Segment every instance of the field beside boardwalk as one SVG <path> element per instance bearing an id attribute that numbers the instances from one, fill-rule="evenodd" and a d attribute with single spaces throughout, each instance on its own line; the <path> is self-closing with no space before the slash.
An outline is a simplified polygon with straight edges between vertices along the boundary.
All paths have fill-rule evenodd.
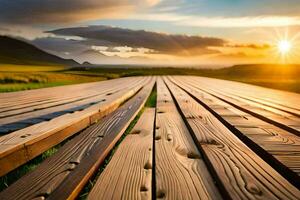
<path id="1" fill-rule="evenodd" d="M 98 76 L 104 77 L 108 79 L 133 76 L 158 75 L 191 75 L 208 77 L 241 82 L 246 83 L 277 89 L 300 93 L 300 65 L 237 65 L 235 66 L 226 68 L 218 69 L 204 69 L 194 68 L 156 67 L 145 67 L 141 68 L 137 66 L 134 67 L 130 66 L 117 66 L 109 67 L 105 66 L 93 67 L 79 67 L 67 69 L 65 73 L 72 74 L 81 75 Z"/>
<path id="2" fill-rule="evenodd" d="M 25 90 L 35 89 L 49 87 L 65 85 L 76 84 L 82 83 L 99 81 L 106 80 L 106 77 L 96 76 L 91 76 L 71 74 L 65 73 L 66 68 L 62 66 L 46 66 L 24 65 L 5 65 L 1 64 L 0 67 L 0 92 L 11 92 Z"/>
<path id="3" fill-rule="evenodd" d="M 34 65 L 0 65 L 0 92 L 8 92 L 56 86 L 106 80 L 124 77 L 139 76 L 162 75 L 191 75 L 208 77 L 241 82 L 277 89 L 300 93 L 300 65 L 242 65 L 219 69 L 180 68 L 171 67 L 119 66 L 100 66 L 78 67 L 66 67 L 59 65 L 36 66 Z"/>

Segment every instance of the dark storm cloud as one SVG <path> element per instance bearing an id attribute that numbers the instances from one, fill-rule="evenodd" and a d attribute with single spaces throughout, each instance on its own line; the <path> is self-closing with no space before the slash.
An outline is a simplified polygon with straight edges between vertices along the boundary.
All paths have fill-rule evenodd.
<path id="1" fill-rule="evenodd" d="M 89 40 L 96 40 L 107 41 L 112 43 L 116 46 L 126 46 L 138 48 L 141 47 L 151 49 L 157 51 L 161 53 L 168 53 L 172 54 L 181 53 L 192 53 L 192 51 L 206 53 L 212 53 L 216 51 L 207 49 L 209 47 L 224 46 L 227 42 L 224 40 L 219 38 L 207 37 L 196 36 L 178 35 L 167 34 L 154 32 L 150 32 L 142 30 L 134 30 L 104 26 L 88 26 L 90 27 L 85 27 L 67 28 L 55 30 L 50 32 L 58 35 L 73 36 L 79 36 L 87 39 L 86 42 L 89 42 Z"/>
<path id="2" fill-rule="evenodd" d="M 131 10 L 137 6 L 143 6 L 152 5 L 158 1 L 152 0 L 0 0 L 0 23 L 11 24 L 31 24 L 38 23 L 36 24 L 45 23 L 64 23 L 82 21 L 101 18 L 107 16 L 113 16 L 116 14 L 125 13 Z M 118 10 L 118 12 L 114 11 Z"/>

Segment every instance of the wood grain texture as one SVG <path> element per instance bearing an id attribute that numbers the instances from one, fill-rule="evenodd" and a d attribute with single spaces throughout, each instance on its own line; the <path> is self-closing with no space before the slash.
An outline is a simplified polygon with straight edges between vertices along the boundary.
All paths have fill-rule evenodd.
<path id="1" fill-rule="evenodd" d="M 149 81 L 145 82 L 145 86 L 133 99 L 123 104 L 127 106 L 126 110 L 120 110 L 115 119 L 115 121 L 106 122 L 108 131 L 106 129 L 103 139 L 95 144 L 77 166 L 74 170 L 71 171 L 69 176 L 65 178 L 59 186 L 50 194 L 49 199 L 56 199 L 60 198 L 65 199 L 75 199 L 85 185 L 91 177 L 97 170 L 108 154 L 123 134 L 130 123 L 142 108 L 151 92 L 155 82 L 153 78 Z"/>
<path id="2" fill-rule="evenodd" d="M 185 92 L 169 81 L 167 81 L 168 85 L 189 125 L 193 131 L 197 139 L 197 142 L 203 151 L 207 161 L 212 168 L 215 174 L 218 178 L 218 182 L 221 183 L 223 188 L 227 191 L 227 195 L 234 199 L 299 199 L 300 191 L 292 185 L 243 143 L 232 133 L 216 118 L 208 111 Z"/>
<path id="3" fill-rule="evenodd" d="M 0 113 L 3 112 L 15 110 L 37 106 L 39 108 L 38 106 L 42 106 L 46 104 L 59 103 L 60 101 L 83 97 L 87 95 L 92 94 L 98 91 L 108 87 L 114 84 L 120 84 L 134 78 L 119 78 L 121 79 L 116 79 L 105 81 L 89 83 L 78 84 L 65 86 L 52 87 L 48 88 L 36 89 L 32 90 L 15 92 L 7 93 L 0 93 Z M 79 94 L 78 91 L 82 91 Z"/>
<path id="4" fill-rule="evenodd" d="M 273 125 L 265 122 L 239 110 L 228 104 L 203 91 L 198 89 L 197 85 L 191 84 L 186 79 L 182 80 L 177 78 L 171 79 L 178 83 L 194 96 L 209 107 L 232 127 L 238 130 L 244 137 L 246 143 L 251 145 L 253 150 L 261 155 L 271 165 L 283 175 L 289 179 L 289 181 L 296 185 L 300 185 L 299 168 L 300 170 L 300 138 L 295 135 Z"/>
<path id="5" fill-rule="evenodd" d="M 155 134 L 155 161 L 156 183 L 156 199 L 221 199 L 219 192 L 216 187 L 213 180 L 210 175 L 200 153 L 196 147 L 190 134 L 177 110 L 170 94 L 167 88 L 161 79 L 158 79 L 157 84 L 158 89 L 157 104 L 156 129 Z"/>
<path id="6" fill-rule="evenodd" d="M 300 94 L 284 91 L 273 89 L 258 86 L 232 81 L 200 77 L 194 77 L 198 82 L 200 84 L 209 85 L 214 88 L 219 90 L 222 89 L 222 91 L 243 97 L 247 99 L 250 99 L 256 102 L 263 103 L 269 106 L 296 114 L 300 114 L 300 108 L 299 104 Z M 188 77 L 191 78 L 193 77 Z"/>
<path id="7" fill-rule="evenodd" d="M 300 126 L 300 116 L 295 112 L 291 112 L 282 108 L 278 108 L 271 105 L 266 105 L 259 102 L 251 101 L 244 98 L 239 97 L 239 93 L 242 93 L 242 88 L 238 91 L 233 94 L 229 91 L 232 86 L 230 85 L 235 85 L 234 83 L 228 84 L 225 80 L 224 87 L 221 88 L 216 85 L 222 80 L 217 80 L 214 82 L 208 80 L 208 84 L 200 78 L 193 78 L 188 80 L 196 84 L 201 85 L 201 90 L 211 94 L 220 99 L 243 111 L 248 113 L 269 123 L 271 123 L 281 128 L 300 136 L 300 132 L 296 129 L 295 130 L 294 126 Z M 256 95 L 258 98 L 261 94 L 256 90 Z M 299 102 L 300 100 L 300 94 L 299 96 Z M 281 102 L 283 104 L 287 102 Z M 277 93 L 273 94 L 276 95 Z"/>
<path id="8" fill-rule="evenodd" d="M 147 108 L 144 112 L 131 132 L 122 142 L 113 156 L 111 160 L 99 177 L 88 197 L 89 200 L 108 199 L 112 199 L 116 200 L 121 199 L 125 199 L 148 200 L 152 199 L 152 178 L 153 136 L 155 112 L 155 109 L 151 109 Z"/>
<path id="9" fill-rule="evenodd" d="M 20 179 L 0 194 L 0 199 L 4 198 L 9 199 L 27 199 L 40 198 L 67 199 L 69 198 L 74 199 L 92 175 L 98 168 L 101 163 L 105 158 L 114 145 L 126 129 L 130 122 L 136 115 L 139 111 L 150 93 L 154 83 L 153 80 L 148 79 L 145 83 L 147 87 L 143 88 L 140 92 L 115 111 L 105 117 L 99 122 L 91 126 L 61 147 L 57 153 L 46 160 L 33 171 Z"/>
<path id="10" fill-rule="evenodd" d="M 87 108 L 95 104 L 98 104 L 106 100 L 107 96 L 120 92 L 127 89 L 132 85 L 143 80 L 140 78 L 129 78 L 122 81 L 111 81 L 110 84 L 102 84 L 97 86 L 99 87 L 88 88 L 84 90 L 70 91 L 67 90 L 63 91 L 56 91 L 61 94 L 54 97 L 63 99 L 57 99 L 57 101 L 49 103 L 44 103 L 41 105 L 31 106 L 19 109 L 11 108 L 11 110 L 4 112 L 0 112 L 0 134 L 8 133 L 22 128 L 22 126 L 29 126 L 38 123 L 42 121 L 46 121 L 56 117 L 64 114 L 82 110 Z M 65 100 L 66 97 L 62 96 L 62 94 L 70 98 Z M 61 90 L 60 86 L 57 90 Z"/>
<path id="11" fill-rule="evenodd" d="M 0 174 L 1 176 L 32 159 L 46 150 L 59 143 L 68 137 L 85 128 L 93 123 L 97 120 L 116 109 L 121 103 L 135 94 L 143 85 L 139 82 L 128 87 L 127 89 L 106 97 L 107 101 L 92 106 L 82 111 L 64 115 L 49 121 L 40 123 L 4 136 L 0 137 Z M 17 163 L 14 154 L 23 155 L 18 157 Z M 144 82 L 150 79 L 148 78 L 144 78 Z M 25 154 L 21 154 L 18 152 L 25 152 Z"/>
<path id="12" fill-rule="evenodd" d="M 15 112 L 22 111 L 22 109 L 30 109 L 33 107 L 37 109 L 47 104 L 52 105 L 58 104 L 63 101 L 73 100 L 74 99 L 83 97 L 90 94 L 95 93 L 96 89 L 106 88 L 111 81 L 104 81 L 100 82 L 81 84 L 55 87 L 47 88 L 16 92 L 8 93 L 0 93 L 0 113 L 7 112 Z M 77 91 L 81 91 L 80 93 Z"/>

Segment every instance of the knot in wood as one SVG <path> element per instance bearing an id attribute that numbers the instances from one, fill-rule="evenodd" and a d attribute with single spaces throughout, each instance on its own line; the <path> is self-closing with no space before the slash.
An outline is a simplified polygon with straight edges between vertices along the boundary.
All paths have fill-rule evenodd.
<path id="1" fill-rule="evenodd" d="M 187 155 L 188 158 L 193 159 L 200 159 L 200 155 L 194 152 L 189 152 Z"/>
<path id="2" fill-rule="evenodd" d="M 164 191 L 162 190 L 158 190 L 160 191 L 157 191 L 156 197 L 162 199 L 160 198 L 164 198 L 166 195 Z"/>
<path id="3" fill-rule="evenodd" d="M 252 194 L 261 196 L 262 195 L 262 191 L 255 185 L 252 183 L 250 183 L 246 185 L 246 187 L 247 191 L 248 191 Z"/>
<path id="4" fill-rule="evenodd" d="M 25 138 L 29 136 L 31 136 L 31 134 L 26 134 L 19 137 L 24 138 Z"/>
<path id="5" fill-rule="evenodd" d="M 135 130 L 130 133 L 132 134 L 140 134 L 141 132 L 141 130 Z"/>
<path id="6" fill-rule="evenodd" d="M 160 140 L 162 138 L 160 137 L 162 136 L 158 135 L 156 137 L 155 135 L 155 140 Z"/>

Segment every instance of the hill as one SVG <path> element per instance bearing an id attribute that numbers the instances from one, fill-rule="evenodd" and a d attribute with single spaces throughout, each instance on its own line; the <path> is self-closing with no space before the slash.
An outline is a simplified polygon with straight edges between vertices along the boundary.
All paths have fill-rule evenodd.
<path id="1" fill-rule="evenodd" d="M 28 43 L 15 39 L 5 36 L 0 36 L 0 63 L 3 64 L 8 64 L 31 65 L 60 65 L 69 66 L 78 65 L 78 63 L 73 60 L 65 59 L 59 57 L 48 53 Z"/>
<path id="2" fill-rule="evenodd" d="M 259 65 L 238 65 L 231 67 L 219 69 L 179 68 L 165 67 L 143 67 L 124 65 L 126 66 L 107 66 L 103 65 L 98 67 L 94 66 L 80 67 L 69 69 L 66 73 L 77 74 L 81 74 L 93 76 L 102 76 L 108 78 L 114 78 L 130 76 L 155 75 L 192 75 L 223 79 L 237 81 L 267 87 L 284 90 L 300 93 L 300 65 L 294 65 L 263 64 Z"/>
<path id="3" fill-rule="evenodd" d="M 275 79 L 279 80 L 286 79 L 297 79 L 300 75 L 300 65 L 296 65 L 288 64 L 290 65 L 274 64 L 255 64 L 257 65 L 251 64 L 253 65 L 236 65 L 232 67 L 220 69 L 218 70 L 205 70 L 204 73 L 206 75 L 222 78 L 243 78 L 264 79 Z"/>
<path id="4" fill-rule="evenodd" d="M 259 64 L 255 65 L 237 65 L 230 67 L 218 69 L 200 68 L 190 68 L 168 67 L 161 67 L 134 65 L 91 65 L 83 67 L 78 67 L 70 69 L 70 71 L 83 71 L 86 73 L 94 74 L 105 73 L 112 73 L 119 74 L 122 76 L 147 75 L 193 75 L 204 76 L 229 79 L 227 78 L 236 78 L 243 79 L 241 78 L 268 79 L 297 79 L 300 75 L 300 65 L 294 65 L 266 64 Z"/>

